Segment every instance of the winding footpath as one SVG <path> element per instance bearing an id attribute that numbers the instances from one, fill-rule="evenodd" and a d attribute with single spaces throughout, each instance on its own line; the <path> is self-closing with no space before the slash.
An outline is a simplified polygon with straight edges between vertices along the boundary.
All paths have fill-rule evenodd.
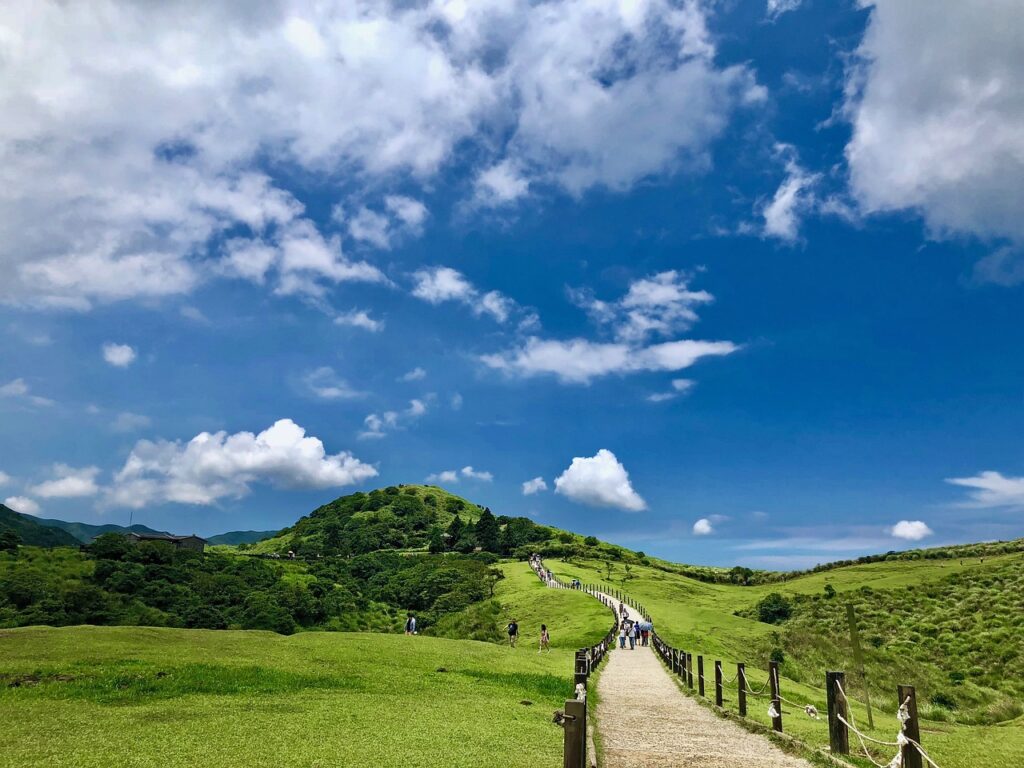
<path id="1" fill-rule="evenodd" d="M 685 694 L 660 662 L 652 647 L 638 647 L 634 650 L 618 649 L 611 652 L 598 681 L 597 731 L 601 745 L 602 764 L 608 768 L 813 768 L 806 760 L 788 755 L 764 737 L 749 732 L 735 723 L 720 717 Z"/>

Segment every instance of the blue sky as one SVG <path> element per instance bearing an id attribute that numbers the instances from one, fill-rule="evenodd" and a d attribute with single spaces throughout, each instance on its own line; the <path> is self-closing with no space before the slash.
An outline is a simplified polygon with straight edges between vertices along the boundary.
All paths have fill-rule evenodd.
<path id="1" fill-rule="evenodd" d="M 48 2 L 0 12 L 0 109 L 13 117 L 0 127 L 0 500 L 27 513 L 93 522 L 139 522 L 179 532 L 279 528 L 336 495 L 395 483 L 436 482 L 504 514 L 520 514 L 681 561 L 786 568 L 903 547 L 1024 535 L 1024 294 L 1024 59 L 1020 13 L 1000 0 L 970 10 L 955 2 L 578 2 L 266 3 L 250 8 L 182 2 L 153 6 L 113 0 L 102 24 L 77 7 Z"/>

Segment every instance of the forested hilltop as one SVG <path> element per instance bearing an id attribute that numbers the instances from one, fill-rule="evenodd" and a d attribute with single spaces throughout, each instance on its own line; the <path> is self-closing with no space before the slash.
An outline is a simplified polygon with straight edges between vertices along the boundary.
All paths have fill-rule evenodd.
<path id="1" fill-rule="evenodd" d="M 417 612 L 421 628 L 428 632 L 445 616 L 453 616 L 444 626 L 445 635 L 457 636 L 464 631 L 459 622 L 477 620 L 464 609 L 492 597 L 495 583 L 503 574 L 494 565 L 501 556 L 523 559 L 532 551 L 569 557 L 587 555 L 638 561 L 637 553 L 535 523 L 527 518 L 495 515 L 488 509 L 432 486 L 403 486 L 352 494 L 322 506 L 273 537 L 251 545 L 219 546 L 200 554 L 159 541 L 131 544 L 118 533 L 105 533 L 86 546 L 43 549 L 19 545 L 11 536 L 0 547 L 0 627 L 83 624 L 160 626 L 217 629 L 266 629 L 288 634 L 303 629 L 400 631 L 408 611 Z"/>

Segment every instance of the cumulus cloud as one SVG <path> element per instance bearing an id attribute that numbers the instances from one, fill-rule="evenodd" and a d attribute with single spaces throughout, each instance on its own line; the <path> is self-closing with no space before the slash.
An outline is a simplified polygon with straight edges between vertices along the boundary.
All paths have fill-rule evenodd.
<path id="1" fill-rule="evenodd" d="M 95 481 L 101 470 L 94 466 L 75 468 L 65 464 L 58 463 L 53 466 L 53 472 L 54 478 L 31 487 L 27 490 L 32 494 L 44 498 L 78 498 L 96 495 L 100 489 Z"/>
<path id="2" fill-rule="evenodd" d="M 0 470 L 0 486 L 4 486 L 10 484 L 12 480 L 11 476 L 4 471 Z"/>
<path id="3" fill-rule="evenodd" d="M 105 361 L 112 366 L 122 368 L 127 367 L 133 363 L 137 356 L 136 351 L 130 345 L 111 343 L 105 343 L 102 348 L 102 354 Z"/>
<path id="4" fill-rule="evenodd" d="M 328 400 L 350 399 L 362 397 L 364 393 L 358 391 L 351 387 L 328 366 L 324 366 L 307 372 L 303 378 L 303 383 L 309 392 L 319 399 Z"/>
<path id="5" fill-rule="evenodd" d="M 418 418 L 425 414 L 428 409 L 427 404 L 421 399 L 412 399 L 406 409 L 402 411 L 389 410 L 379 413 L 375 412 L 366 416 L 364 420 L 364 430 L 358 434 L 359 439 L 379 439 L 384 437 L 390 432 L 403 426 L 409 422 Z"/>
<path id="6" fill-rule="evenodd" d="M 692 530 L 694 535 L 702 536 L 712 534 L 714 530 L 712 523 L 708 518 L 701 518 L 694 523 Z"/>
<path id="7" fill-rule="evenodd" d="M 52 406 L 55 402 L 51 399 L 31 394 L 31 388 L 23 378 L 17 378 L 0 387 L 0 398 L 8 398 L 16 400 L 22 400 L 37 406 Z"/>
<path id="8" fill-rule="evenodd" d="M 448 470 L 430 474 L 426 479 L 426 482 L 441 482 L 451 484 L 455 484 L 459 482 L 461 478 L 485 482 L 489 482 L 493 481 L 493 474 L 490 472 L 477 470 L 470 466 L 466 466 L 459 470 Z"/>
<path id="9" fill-rule="evenodd" d="M 633 488 L 626 470 L 611 451 L 601 448 L 594 457 L 575 457 L 568 468 L 555 480 L 555 492 L 565 496 L 573 501 L 592 506 L 612 507 L 632 512 L 646 510 L 647 504 Z"/>
<path id="10" fill-rule="evenodd" d="M 463 477 L 484 482 L 489 482 L 493 481 L 493 473 L 486 471 L 480 471 L 476 470 L 471 466 L 465 466 L 460 471 Z"/>
<path id="11" fill-rule="evenodd" d="M 113 485 L 106 491 L 106 502 L 109 506 L 139 508 L 152 504 L 171 503 L 210 505 L 224 498 L 239 498 L 249 493 L 254 483 L 268 483 L 281 488 L 314 489 L 333 488 L 356 484 L 376 476 L 377 470 L 345 451 L 328 455 L 322 440 L 306 434 L 304 429 L 289 419 L 282 419 L 261 433 L 241 432 L 232 434 L 222 431 L 214 433 L 202 432 L 187 442 L 142 440 L 136 443 L 124 465 L 115 475 Z"/>
<path id="12" fill-rule="evenodd" d="M 430 474 L 425 478 L 425 482 L 432 483 L 444 483 L 453 484 L 458 483 L 459 479 L 458 471 L 453 470 L 444 471 Z"/>
<path id="13" fill-rule="evenodd" d="M 481 361 L 487 366 L 513 376 L 526 378 L 553 374 L 561 382 L 571 384 L 587 384 L 595 378 L 615 374 L 619 375 L 644 371 L 678 371 L 689 367 L 704 357 L 729 355 L 738 350 L 739 346 L 727 341 L 707 341 L 683 340 L 638 347 L 616 342 L 595 342 L 580 338 L 563 341 L 529 337 L 522 346 L 506 352 L 482 356 Z"/>
<path id="14" fill-rule="evenodd" d="M 382 330 L 384 326 L 384 322 L 372 318 L 368 312 L 364 310 L 352 310 L 352 311 L 335 316 L 334 321 L 335 325 L 340 325 L 363 329 L 372 332 L 377 332 Z"/>
<path id="15" fill-rule="evenodd" d="M 522 483 L 522 491 L 523 495 L 532 495 L 549 490 L 548 489 L 548 485 L 541 475 Z"/>
<path id="16" fill-rule="evenodd" d="M 535 316 L 522 308 L 513 300 L 494 290 L 482 293 L 461 272 L 449 267 L 440 266 L 417 270 L 413 275 L 415 283 L 411 295 L 435 305 L 450 301 L 454 301 L 466 305 L 478 316 L 487 314 L 500 323 L 506 323 L 515 312 L 524 316 L 524 322 L 536 322 Z"/>
<path id="17" fill-rule="evenodd" d="M 425 378 L 427 374 L 426 370 L 421 367 L 417 367 L 400 376 L 398 380 L 402 382 L 410 382 L 419 381 Z"/>
<path id="18" fill-rule="evenodd" d="M 672 391 L 651 394 L 647 398 L 648 401 L 658 403 L 672 400 L 691 391 L 696 384 L 696 382 L 690 379 L 681 378 L 677 379 L 673 379 L 671 383 L 672 387 Z"/>
<path id="19" fill-rule="evenodd" d="M 10 496 L 3 501 L 4 505 L 13 510 L 27 515 L 38 516 L 41 511 L 40 505 L 35 501 L 29 498 L 21 496 Z"/>
<path id="20" fill-rule="evenodd" d="M 708 168 L 711 143 L 723 132 L 732 114 L 760 91 L 748 66 L 719 66 L 708 26 L 708 5 L 692 0 L 513 2 L 342 3 L 196 4 L 177 0 L 143 8 L 130 0 L 108 0 L 101 18 L 79 3 L 22 3 L 5 15 L 5 77 L 0 87 L 0 150 L 4 157 L 0 188 L 0 299 L 85 308 L 94 302 L 187 293 L 216 273 L 272 281 L 277 292 L 322 294 L 324 284 L 369 277 L 368 268 L 351 269 L 338 249 L 300 275 L 290 273 L 279 230 L 313 226 L 285 180 L 299 176 L 351 189 L 353 200 L 381 197 L 357 210 L 346 233 L 354 239 L 386 248 L 398 227 L 416 231 L 428 213 L 408 190 L 429 188 L 458 155 L 477 180 L 474 194 L 508 202 L 543 184 L 578 194 L 594 186 L 622 190 L 652 175 Z M 224 254 L 229 270 L 217 269 L 216 243 L 241 230 L 250 243 Z M 283 169 L 277 180 L 264 169 Z"/>
<path id="21" fill-rule="evenodd" d="M 889 529 L 890 534 L 894 537 L 910 541 L 918 541 L 934 533 L 923 521 L 913 521 L 901 520 Z"/>
<path id="22" fill-rule="evenodd" d="M 1024 477 L 1009 477 L 995 471 L 984 471 L 975 476 L 960 478 L 950 478 L 945 482 L 969 489 L 968 500 L 964 506 L 979 508 L 996 508 L 1000 507 L 1017 508 L 1024 508 Z"/>
<path id="23" fill-rule="evenodd" d="M 151 426 L 151 419 L 147 416 L 130 412 L 121 412 L 115 418 L 109 427 L 115 432 L 124 433 L 134 432 Z"/>
<path id="24" fill-rule="evenodd" d="M 965 234 L 987 239 L 1007 238 L 1020 246 L 1024 241 L 1024 219 L 1019 212 L 1024 193 L 1024 82 L 1019 74 L 1024 68 L 1024 17 L 1016 3 L 1005 0 L 983 0 L 973 3 L 943 0 L 909 2 L 905 0 L 861 0 L 862 5 L 871 9 L 867 28 L 848 79 L 845 109 L 854 131 L 846 150 L 852 191 L 862 210 L 868 213 L 910 209 L 920 213 L 934 238 Z"/>

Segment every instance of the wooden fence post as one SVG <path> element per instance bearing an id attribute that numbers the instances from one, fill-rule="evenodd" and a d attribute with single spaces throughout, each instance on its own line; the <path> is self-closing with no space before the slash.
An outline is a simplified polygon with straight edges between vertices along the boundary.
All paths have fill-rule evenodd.
<path id="1" fill-rule="evenodd" d="M 679 659 L 678 650 L 674 649 L 669 649 L 669 655 L 670 665 L 672 674 L 679 674 Z"/>
<path id="2" fill-rule="evenodd" d="M 586 649 L 581 649 L 576 652 L 575 661 L 575 666 L 574 685 L 580 683 L 587 684 L 589 673 L 589 663 Z"/>
<path id="3" fill-rule="evenodd" d="M 586 744 L 587 716 L 586 701 L 568 700 L 565 702 L 564 741 L 564 755 L 563 768 L 586 768 Z"/>
<path id="4" fill-rule="evenodd" d="M 747 716 L 746 692 L 747 685 L 746 680 L 744 663 L 737 663 L 737 670 L 738 706 L 740 716 Z"/>
<path id="5" fill-rule="evenodd" d="M 722 707 L 724 698 L 723 695 L 723 685 L 722 662 L 716 659 L 715 664 L 715 702 L 717 706 Z"/>
<path id="6" fill-rule="evenodd" d="M 693 675 L 693 657 L 691 653 L 686 653 L 686 671 L 687 685 L 690 690 L 692 690 L 694 686 Z"/>
<path id="7" fill-rule="evenodd" d="M 778 667 L 778 662 L 769 662 L 769 673 L 772 703 L 776 713 L 776 717 L 772 718 L 772 727 L 777 732 L 783 732 L 782 715 L 782 708 L 780 696 L 780 689 Z"/>
<path id="8" fill-rule="evenodd" d="M 837 718 L 841 717 L 845 720 L 849 720 L 848 703 L 845 697 L 845 672 L 826 672 L 826 686 L 830 747 L 832 754 L 849 755 L 849 735 L 847 725 Z M 839 693 L 841 688 L 844 693 Z"/>
<path id="9" fill-rule="evenodd" d="M 904 725 L 904 733 L 907 738 L 919 743 L 921 739 L 919 725 L 915 688 L 911 686 L 899 685 L 897 689 L 898 701 L 902 707 L 905 701 L 909 718 Z M 902 747 L 903 768 L 922 768 L 923 764 L 921 753 L 912 743 Z"/>
<path id="10" fill-rule="evenodd" d="M 698 692 L 701 697 L 705 696 L 704 664 L 703 656 L 699 654 L 697 658 L 698 672 Z"/>

